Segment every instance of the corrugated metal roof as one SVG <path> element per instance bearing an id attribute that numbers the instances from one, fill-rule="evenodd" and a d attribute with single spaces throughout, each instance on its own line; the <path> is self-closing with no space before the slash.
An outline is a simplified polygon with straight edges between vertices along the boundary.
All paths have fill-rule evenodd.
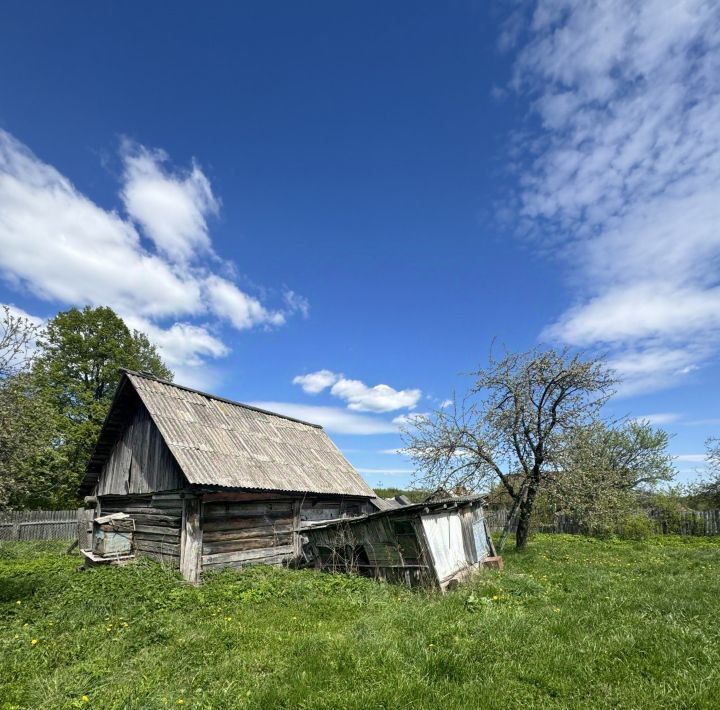
<path id="1" fill-rule="evenodd" d="M 137 373 L 126 371 L 125 376 L 137 392 L 190 484 L 235 488 L 242 488 L 370 497 L 375 494 L 336 447 L 321 427 L 277 414 L 261 410 L 176 385 Z"/>

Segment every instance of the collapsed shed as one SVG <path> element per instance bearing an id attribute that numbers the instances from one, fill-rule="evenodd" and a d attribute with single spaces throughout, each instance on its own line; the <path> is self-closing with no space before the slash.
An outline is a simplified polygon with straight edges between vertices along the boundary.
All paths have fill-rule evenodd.
<path id="1" fill-rule="evenodd" d="M 483 499 L 478 496 L 466 496 L 386 509 L 354 519 L 317 523 L 303 530 L 303 553 L 308 564 L 329 571 L 354 571 L 381 580 L 404 583 L 408 586 L 436 587 L 443 590 L 456 583 L 482 565 L 500 565 L 483 513 Z"/>
<path id="2" fill-rule="evenodd" d="M 94 503 L 96 518 L 122 512 L 132 519 L 132 552 L 178 566 L 186 579 L 197 583 L 202 572 L 229 566 L 240 567 L 250 563 L 281 564 L 299 555 L 299 531 L 309 523 L 373 512 L 374 493 L 319 426 L 190 389 L 137 372 L 124 371 L 79 491 Z"/>

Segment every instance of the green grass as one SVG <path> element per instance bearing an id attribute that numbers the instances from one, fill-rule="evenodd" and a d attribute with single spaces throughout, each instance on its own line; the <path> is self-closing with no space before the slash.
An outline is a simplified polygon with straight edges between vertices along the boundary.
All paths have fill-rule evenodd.
<path id="1" fill-rule="evenodd" d="M 525 554 L 507 553 L 505 573 L 487 572 L 449 595 L 415 592 L 354 577 L 262 568 L 215 574 L 199 589 L 182 584 L 175 573 L 147 561 L 123 568 L 77 571 L 79 558 L 62 554 L 62 545 L 6 544 L 0 547 L 0 708 L 363 708 L 658 708 L 717 707 L 720 703 L 720 539 L 664 538 L 642 542 L 604 541 L 579 537 L 538 535 Z"/>

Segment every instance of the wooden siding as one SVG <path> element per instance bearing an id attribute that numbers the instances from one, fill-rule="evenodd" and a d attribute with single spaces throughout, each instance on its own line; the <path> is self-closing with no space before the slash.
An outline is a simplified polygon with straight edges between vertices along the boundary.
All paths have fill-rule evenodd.
<path id="1" fill-rule="evenodd" d="M 308 496 L 302 499 L 299 517 L 299 527 L 302 528 L 317 522 L 333 520 L 344 517 L 356 517 L 373 512 L 374 508 L 366 499 L 342 498 L 328 498 Z"/>
<path id="2" fill-rule="evenodd" d="M 113 495 L 142 494 L 180 489 L 184 484 L 184 478 L 162 436 L 143 405 L 139 403 L 134 415 L 125 428 L 112 450 L 101 472 L 98 483 L 97 496 Z"/>
<path id="3" fill-rule="evenodd" d="M 280 498 L 272 500 L 204 502 L 202 512 L 202 572 L 228 567 L 241 567 L 251 563 L 280 564 L 294 555 L 294 528 L 295 512 L 294 500 L 287 498 Z"/>
<path id="4" fill-rule="evenodd" d="M 240 567 L 253 563 L 280 564 L 299 555 L 299 541 L 297 530 L 313 522 L 333 520 L 345 516 L 357 516 L 367 512 L 369 504 L 366 499 L 355 498 L 311 496 L 281 496 L 269 494 L 205 494 L 202 515 L 202 570 L 207 571 L 229 566 Z"/>
<path id="5" fill-rule="evenodd" d="M 147 557 L 179 567 L 180 559 L 180 541 L 183 510 L 183 499 L 179 492 L 141 496 L 103 497 L 99 499 L 100 515 L 118 512 L 124 512 L 131 516 L 135 523 L 135 531 L 133 535 L 133 547 L 135 554 Z"/>

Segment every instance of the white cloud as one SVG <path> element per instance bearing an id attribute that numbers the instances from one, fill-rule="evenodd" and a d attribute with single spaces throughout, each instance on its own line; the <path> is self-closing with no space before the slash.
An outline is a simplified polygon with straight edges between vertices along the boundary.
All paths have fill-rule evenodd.
<path id="1" fill-rule="evenodd" d="M 453 400 L 449 399 L 445 399 L 439 404 L 439 408 L 441 409 L 445 409 L 449 407 L 453 404 Z"/>
<path id="2" fill-rule="evenodd" d="M 162 357 L 171 369 L 182 367 L 201 367 L 204 363 L 204 358 L 220 358 L 229 354 L 230 350 L 223 342 L 211 334 L 206 326 L 200 326 L 189 323 L 177 322 L 166 328 L 160 327 L 145 319 L 139 319 L 132 316 L 125 316 L 124 319 L 128 327 L 144 332 L 152 342 L 157 346 Z"/>
<path id="3" fill-rule="evenodd" d="M 326 369 L 294 377 L 292 382 L 301 386 L 304 392 L 311 394 L 316 394 L 332 386 L 341 376 Z"/>
<path id="4" fill-rule="evenodd" d="M 385 384 L 379 384 L 371 387 L 359 380 L 348 379 L 342 374 L 325 369 L 303 375 L 298 375 L 293 380 L 293 384 L 299 384 L 305 392 L 311 394 L 316 394 L 329 388 L 332 395 L 346 401 L 351 411 L 383 413 L 405 408 L 412 409 L 416 406 L 422 395 L 421 389 L 413 389 L 397 390 Z"/>
<path id="5" fill-rule="evenodd" d="M 12 288 L 30 291 L 36 297 L 66 305 L 106 305 L 114 308 L 131 326 L 148 334 L 179 378 L 211 359 L 223 357 L 230 352 L 210 325 L 193 323 L 192 319 L 220 318 L 241 330 L 260 325 L 282 325 L 290 313 L 307 312 L 307 302 L 295 293 L 286 292 L 284 310 L 271 310 L 197 259 L 212 252 L 205 217 L 217 211 L 218 203 L 202 171 L 196 165 L 185 175 L 168 168 L 165 153 L 124 145 L 125 179 L 122 196 L 129 214 L 149 236 L 159 251 L 151 252 L 144 245 L 134 222 L 99 206 L 78 191 L 60 172 L 42 161 L 7 132 L 0 130 L 0 275 Z"/>
<path id="6" fill-rule="evenodd" d="M 220 205 L 213 193 L 208 179 L 195 163 L 187 173 L 175 172 L 167 168 L 168 156 L 164 151 L 148 149 L 126 140 L 123 145 L 122 156 L 124 164 L 124 184 L 121 195 L 127 212 L 133 220 L 139 224 L 161 252 L 174 262 L 186 263 L 192 260 L 199 254 L 211 252 L 211 245 L 206 219 L 208 215 L 217 214 Z"/>
<path id="7" fill-rule="evenodd" d="M 245 293 L 232 283 L 216 275 L 207 278 L 204 285 L 207 290 L 209 306 L 215 314 L 230 321 L 236 329 L 241 330 L 262 324 L 279 326 L 285 324 L 285 315 L 278 311 L 269 311 L 261 304 L 259 300 Z"/>
<path id="8" fill-rule="evenodd" d="M 419 421 L 424 419 L 430 415 L 430 413 L 426 412 L 424 413 L 412 413 L 399 415 L 393 418 L 392 422 L 400 428 L 412 426 Z"/>
<path id="9" fill-rule="evenodd" d="M 421 390 L 417 389 L 396 390 L 388 385 L 381 384 L 370 387 L 358 380 L 352 380 L 341 378 L 332 386 L 331 391 L 333 395 L 347 401 L 349 409 L 356 411 L 371 412 L 387 412 L 404 408 L 413 409 L 422 396 Z"/>
<path id="10" fill-rule="evenodd" d="M 662 425 L 677 422 L 681 417 L 679 413 L 666 412 L 664 413 L 653 413 L 639 416 L 634 418 L 634 421 L 641 422 L 647 422 L 652 425 Z"/>
<path id="11" fill-rule="evenodd" d="M 32 325 L 39 328 L 44 327 L 46 320 L 38 316 L 33 315 L 20 308 L 15 306 L 12 304 L 0 304 L 0 307 L 7 307 L 10 316 L 16 319 L 23 319 L 28 321 Z"/>
<path id="12" fill-rule="evenodd" d="M 100 208 L 76 190 L 68 180 L 50 166 L 41 162 L 25 147 L 4 131 L 0 132 L 0 272 L 14 286 L 26 288 L 41 298 L 69 303 L 108 304 L 123 312 L 156 317 L 198 313 L 203 310 L 200 286 L 192 276 L 175 268 L 142 248 L 139 235 L 132 224 L 124 221 L 115 213 Z"/>
<path id="13" fill-rule="evenodd" d="M 340 408 L 299 404 L 294 403 L 269 401 L 248 403 L 252 406 L 279 413 L 311 423 L 318 424 L 329 431 L 338 434 L 369 435 L 397 433 L 397 428 L 393 423 L 374 417 L 352 413 Z"/>
<path id="14" fill-rule="evenodd" d="M 518 206 L 523 229 L 533 238 L 549 241 L 570 265 L 577 288 L 577 303 L 545 331 L 544 336 L 582 347 L 600 347 L 609 352 L 627 382 L 625 392 L 638 392 L 673 384 L 715 355 L 720 343 L 720 290 L 716 278 L 720 254 L 720 5 L 702 0 L 584 3 L 567 0 L 538 0 L 529 27 L 529 42 L 518 51 L 514 88 L 530 97 L 544 128 L 521 145 L 529 157 L 519 181 Z"/>
<path id="15" fill-rule="evenodd" d="M 356 468 L 357 471 L 363 474 L 372 474 L 396 476 L 406 475 L 410 475 L 414 473 L 414 469 L 400 469 L 378 468 Z"/>
<path id="16" fill-rule="evenodd" d="M 309 318 L 310 306 L 308 299 L 301 295 L 291 290 L 286 290 L 283 295 L 283 299 L 286 305 L 286 309 L 288 313 L 299 313 L 304 318 Z"/>
<path id="17" fill-rule="evenodd" d="M 706 454 L 682 454 L 674 456 L 675 461 L 680 462 L 704 462 L 708 459 Z"/>

